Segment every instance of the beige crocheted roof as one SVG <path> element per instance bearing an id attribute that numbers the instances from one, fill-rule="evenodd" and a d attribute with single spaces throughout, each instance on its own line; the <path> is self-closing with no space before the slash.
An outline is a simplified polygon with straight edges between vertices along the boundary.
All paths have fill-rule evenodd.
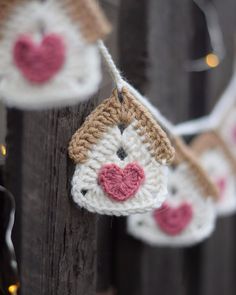
<path id="1" fill-rule="evenodd" d="M 118 97 L 117 90 L 113 91 L 113 94 L 95 109 L 88 117 L 83 125 L 73 136 L 69 146 L 69 154 L 71 159 L 76 163 L 82 163 L 87 160 L 88 152 L 97 141 L 100 140 L 109 127 L 115 126 L 120 124 L 129 125 L 134 119 L 137 123 L 135 126 L 138 135 L 144 137 L 146 143 L 149 143 L 149 149 L 151 154 L 157 161 L 169 163 L 174 159 L 174 150 L 166 134 L 156 122 L 148 110 L 136 100 L 134 96 L 125 88 L 123 88 L 122 93 L 123 100 L 121 103 Z"/>
<path id="2" fill-rule="evenodd" d="M 111 27 L 105 16 L 99 6 L 97 1 L 93 0 L 56 0 L 61 1 L 67 12 L 73 21 L 80 23 L 80 28 L 82 32 L 84 37 L 88 42 L 92 43 L 98 40 L 98 39 L 102 39 L 111 31 Z"/>
<path id="3" fill-rule="evenodd" d="M 20 5 L 30 0 L 0 0 L 0 25 L 1 27 L 8 18 L 11 13 L 13 8 L 14 8 L 18 5 Z M 2 29 L 1 31 L 0 30 L 2 36 Z"/>
<path id="4" fill-rule="evenodd" d="M 203 152 L 207 150 L 216 148 L 216 147 L 221 149 L 225 156 L 228 160 L 234 172 L 236 173 L 236 161 L 234 157 L 228 147 L 224 141 L 217 132 L 211 131 L 213 132 L 209 132 L 202 134 L 194 139 L 191 144 L 191 146 L 194 151 L 197 155 L 201 155 Z"/>
<path id="5" fill-rule="evenodd" d="M 98 39 L 102 39 L 111 31 L 111 27 L 105 16 L 95 0 L 54 0 L 56 4 L 59 3 L 64 10 L 73 21 L 79 24 L 82 33 L 87 42 L 92 43 L 98 40 Z M 1 27 L 9 17 L 12 11 L 17 5 L 21 5 L 24 3 L 30 2 L 33 0 L 0 0 L 0 25 Z"/>
<path id="6" fill-rule="evenodd" d="M 186 162 L 189 164 L 189 168 L 193 171 L 196 176 L 196 181 L 197 179 L 198 183 L 202 189 L 205 197 L 209 197 L 209 196 L 216 200 L 220 199 L 219 198 L 219 194 L 217 189 L 204 170 L 199 164 L 196 157 L 192 151 L 186 146 L 180 138 L 175 138 L 174 141 L 174 145 L 176 153 L 176 157 L 175 157 L 173 165 L 177 165 L 181 163 Z"/>

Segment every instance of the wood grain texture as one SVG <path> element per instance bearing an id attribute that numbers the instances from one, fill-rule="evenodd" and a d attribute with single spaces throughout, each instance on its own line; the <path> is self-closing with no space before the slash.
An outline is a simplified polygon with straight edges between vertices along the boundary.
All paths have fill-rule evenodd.
<path id="1" fill-rule="evenodd" d="M 98 246 L 104 247 L 103 243 L 97 243 L 97 233 L 99 233 L 99 226 L 97 222 L 97 216 L 75 206 L 70 197 L 70 183 L 75 167 L 68 157 L 67 152 L 68 144 L 72 135 L 81 125 L 86 117 L 100 101 L 110 95 L 111 87 L 111 81 L 106 72 L 99 94 L 92 97 L 90 101 L 71 108 L 40 112 L 18 112 L 8 111 L 8 134 L 9 158 L 6 171 L 6 176 L 9 182 L 9 187 L 18 193 L 19 197 L 17 225 L 20 238 L 16 243 L 20 245 L 21 291 L 23 295 L 32 294 L 62 294 L 91 295 L 96 293 L 99 277 L 97 273 L 97 253 L 101 253 Z M 111 11 L 111 3 L 103 4 L 109 15 Z M 115 44 L 114 32 L 109 42 Z M 112 17 L 116 15 L 116 11 L 112 6 L 113 12 Z M 110 260 L 106 263 L 109 267 Z M 107 289 L 111 285 L 110 280 Z"/>
<path id="2" fill-rule="evenodd" d="M 191 20 L 191 12 L 192 2 L 184 0 L 182 1 L 175 0 L 168 4 L 165 0 L 149 0 L 148 11 L 148 54 L 148 67 L 146 73 L 148 80 L 147 94 L 155 105 L 159 107 L 162 112 L 170 119 L 174 122 L 179 122 L 187 119 L 189 115 L 188 113 L 190 101 L 189 99 L 190 91 L 190 73 L 185 70 L 186 63 L 190 57 L 189 54 L 191 46 L 191 34 L 193 31 L 193 24 Z"/>
<path id="3" fill-rule="evenodd" d="M 189 1 L 173 1 L 169 3 L 160 0 L 140 1 L 127 0 L 121 2 L 120 53 L 120 61 L 126 77 L 136 85 L 140 91 L 146 92 L 154 104 L 160 108 L 171 119 L 178 121 L 188 117 L 190 88 L 189 83 L 190 79 L 189 74 L 184 71 L 184 64 L 189 56 L 189 31 L 191 24 L 189 14 L 190 8 Z M 117 220 L 116 224 L 115 257 L 116 273 L 115 273 L 117 293 L 123 295 L 133 294 L 137 295 L 176 294 L 187 294 L 184 270 L 184 252 L 180 249 L 169 249 L 149 247 L 128 236 L 125 229 L 125 220 Z M 130 6 L 135 12 L 138 8 L 139 14 L 132 15 L 132 26 L 128 15 Z M 138 40 L 134 39 L 139 35 Z"/>
<path id="4" fill-rule="evenodd" d="M 99 216 L 97 222 L 97 295 L 111 295 L 115 294 L 113 288 L 113 267 L 114 269 L 113 260 L 114 256 L 113 245 L 113 235 L 115 235 L 113 224 L 113 217 L 105 216 Z M 106 41 L 106 45 L 107 45 L 117 65 L 119 61 L 118 33 L 118 29 L 120 18 L 120 0 L 100 0 L 101 4 L 104 10 L 109 17 L 109 20 L 112 21 L 112 33 Z M 103 88 L 100 92 L 100 97 L 103 98 L 109 97 L 114 84 L 109 74 L 105 65 L 104 64 L 104 69 Z"/>
<path id="5" fill-rule="evenodd" d="M 209 240 L 199 245 L 186 249 L 175 249 L 149 247 L 126 234 L 126 218 L 99 217 L 77 208 L 70 199 L 70 180 L 75 167 L 67 155 L 67 145 L 72 135 L 81 124 L 86 116 L 102 99 L 108 97 L 113 84 L 105 70 L 104 79 L 98 95 L 94 95 L 90 101 L 76 107 L 44 112 L 18 112 L 14 110 L 8 110 L 8 155 L 5 174 L 8 186 L 16 196 L 17 202 L 16 242 L 22 277 L 22 294 L 52 295 L 158 295 L 190 295 L 233 295 L 235 291 L 236 253 L 235 218 L 225 218 L 218 221 L 217 230 Z M 220 67 L 210 73 L 187 73 L 184 67 L 186 60 L 200 56 L 206 52 L 206 28 L 202 14 L 189 0 L 147 0 L 104 0 L 100 2 L 114 26 L 112 35 L 108 38 L 107 43 L 113 55 L 127 78 L 141 91 L 147 93 L 151 100 L 169 118 L 176 122 L 204 114 L 217 98 L 227 83 L 232 71 L 232 65 L 235 0 L 216 1 L 227 46 L 228 55 Z"/>
<path id="6" fill-rule="evenodd" d="M 185 64 L 189 57 L 189 53 L 191 41 L 190 34 L 193 27 L 191 20 L 191 2 L 187 1 L 174 1 L 167 3 L 163 0 L 158 1 L 149 0 L 149 8 L 148 57 L 148 85 L 147 92 L 153 103 L 172 121 L 177 122 L 187 119 L 189 115 L 190 95 L 190 75 L 185 69 Z M 163 295 L 176 294 L 180 295 L 189 294 L 187 283 L 188 278 L 184 270 L 184 250 L 176 248 L 174 249 L 166 248 L 143 246 L 142 269 L 143 290 L 142 295 L 155 295 L 159 293 Z"/>
<path id="7" fill-rule="evenodd" d="M 67 155 L 67 147 L 71 136 L 80 125 L 85 117 L 94 106 L 94 102 L 90 101 L 77 107 L 58 111 L 40 112 L 28 112 L 23 114 L 23 121 L 24 127 L 22 137 L 22 173 L 23 177 L 22 192 L 22 244 L 21 259 L 22 293 L 26 294 L 94 294 L 95 290 L 96 258 L 96 216 L 76 207 L 70 200 L 70 182 L 74 168 Z"/>
<path id="8" fill-rule="evenodd" d="M 147 35 L 148 1 L 142 0 L 120 0 L 120 16 L 118 32 L 118 39 L 119 65 L 126 78 L 136 87 L 141 90 L 144 90 L 147 81 L 146 70 L 148 57 L 147 56 Z M 134 240 L 126 234 L 126 218 L 113 218 L 113 238 L 112 242 L 113 256 L 113 282 L 115 289 L 117 295 L 128 295 L 132 294 L 139 295 L 143 294 L 142 275 L 142 264 L 141 262 L 143 245 L 138 241 Z"/>
<path id="9" fill-rule="evenodd" d="M 236 284 L 235 280 L 236 262 L 236 253 L 235 255 L 236 242 L 234 233 L 236 226 L 236 222 L 235 215 L 231 217 L 219 218 L 217 225 L 216 230 L 210 239 L 203 244 L 201 248 L 202 256 L 201 262 L 202 266 L 201 277 L 201 295 L 222 295 L 220 294 L 233 295 L 235 292 Z M 206 83 L 206 111 L 209 112 L 217 101 L 227 85 L 231 77 L 234 63 L 235 45 L 235 20 L 236 2 L 232 0 L 223 1 L 217 0 L 214 3 L 216 7 L 222 31 L 225 44 L 226 52 L 225 58 L 219 66 L 211 71 L 207 72 Z"/>

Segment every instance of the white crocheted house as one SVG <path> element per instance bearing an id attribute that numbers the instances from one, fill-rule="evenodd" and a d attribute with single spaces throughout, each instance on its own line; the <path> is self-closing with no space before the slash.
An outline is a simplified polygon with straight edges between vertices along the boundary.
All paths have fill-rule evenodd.
<path id="1" fill-rule="evenodd" d="M 45 1 L 31 0 L 15 0 L 0 2 L 0 73 L 1 77 L 0 86 L 0 93 L 7 105 L 27 109 L 34 109 L 61 106 L 65 106 L 79 102 L 87 98 L 97 90 L 102 77 L 100 57 L 96 41 L 104 37 L 110 31 L 110 27 L 102 12 L 94 0 L 49 0 Z"/>
<path id="2" fill-rule="evenodd" d="M 166 134 L 156 122 L 151 115 L 127 89 L 123 88 L 121 102 L 117 90 L 90 114 L 82 126 L 73 136 L 69 146 L 69 155 L 76 165 L 75 171 L 72 181 L 72 194 L 74 202 L 78 205 L 92 212 L 109 215 L 127 215 L 149 211 L 155 208 L 159 208 L 165 199 L 167 192 L 167 183 L 168 177 L 167 168 L 167 164 L 171 162 L 174 156 L 174 150 Z"/>
<path id="3" fill-rule="evenodd" d="M 176 157 L 173 165 L 169 173 L 168 197 L 162 207 L 149 213 L 130 216 L 128 220 L 128 230 L 131 235 L 151 245 L 160 246 L 168 246 L 172 247 L 179 246 L 183 247 L 195 244 L 207 238 L 213 232 L 215 225 L 215 215 L 214 200 L 218 199 L 218 194 L 212 182 L 210 181 L 192 153 L 178 138 L 175 145 L 176 151 Z"/>

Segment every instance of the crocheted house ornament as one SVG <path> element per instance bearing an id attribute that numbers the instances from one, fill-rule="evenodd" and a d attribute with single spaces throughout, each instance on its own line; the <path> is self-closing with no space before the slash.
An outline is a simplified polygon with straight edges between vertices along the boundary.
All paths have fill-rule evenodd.
<path id="1" fill-rule="evenodd" d="M 217 211 L 219 215 L 226 215 L 234 213 L 236 210 L 236 184 L 235 180 L 236 172 L 236 161 L 234 157 L 228 147 L 220 136 L 215 132 L 209 132 L 199 136 L 192 142 L 191 146 L 198 156 L 200 162 L 212 180 L 216 185 L 218 189 L 220 197 L 216 205 Z"/>
<path id="2" fill-rule="evenodd" d="M 199 242 L 207 238 L 214 229 L 216 216 L 214 206 L 214 201 L 218 199 L 218 192 L 214 184 L 210 181 L 202 168 L 197 162 L 193 154 L 187 146 L 179 139 L 174 139 L 175 143 L 176 157 L 170 169 L 169 177 L 168 196 L 161 208 L 152 211 L 145 214 L 139 214 L 133 215 L 128 218 L 127 228 L 130 235 L 143 241 L 148 244 L 156 246 L 189 246 Z"/>
<path id="3" fill-rule="evenodd" d="M 218 131 L 221 136 L 231 152 L 235 159 L 236 159 L 236 105 L 233 105 L 230 110 L 226 113 L 225 117 L 220 125 L 220 126 L 217 131 Z"/>
<path id="4" fill-rule="evenodd" d="M 124 87 L 120 96 L 115 89 L 112 95 L 96 108 L 88 117 L 81 128 L 74 134 L 69 145 L 69 152 L 70 158 L 75 162 L 76 167 L 72 181 L 72 194 L 74 202 L 92 212 L 109 215 L 127 215 L 145 212 L 155 208 L 159 208 L 165 199 L 167 191 L 167 164 L 171 162 L 174 155 L 174 151 L 165 133 L 152 117 L 148 110 L 140 104 L 132 94 Z"/>
<path id="5" fill-rule="evenodd" d="M 49 0 L 45 1 L 29 0 L 13 0 L 0 2 L 0 78 L 0 94 L 7 105 L 25 109 L 40 109 L 74 104 L 86 99 L 97 90 L 102 76 L 100 56 L 96 41 L 109 33 L 110 27 L 104 16 L 94 0 Z"/>

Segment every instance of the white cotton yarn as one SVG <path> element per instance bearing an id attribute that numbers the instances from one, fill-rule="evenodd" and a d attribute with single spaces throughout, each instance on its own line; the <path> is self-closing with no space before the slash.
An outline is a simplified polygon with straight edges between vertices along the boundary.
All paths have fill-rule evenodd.
<path id="1" fill-rule="evenodd" d="M 187 202 L 192 208 L 193 215 L 191 220 L 181 232 L 175 235 L 167 234 L 156 222 L 153 216 L 154 212 L 153 211 L 145 214 L 140 214 L 129 216 L 127 223 L 127 229 L 130 235 L 152 246 L 184 247 L 193 245 L 200 242 L 209 237 L 209 236 L 213 231 L 215 227 L 216 214 L 214 205 L 210 195 L 205 197 L 194 173 L 191 169 L 188 163 L 183 162 L 174 169 L 170 169 L 169 178 L 169 190 L 166 202 L 175 208 L 184 203 Z"/>
<path id="2" fill-rule="evenodd" d="M 136 122 L 135 120 L 123 131 L 123 135 L 117 126 L 111 127 L 104 134 L 101 140 L 96 144 L 92 148 L 89 152 L 87 162 L 77 165 L 72 180 L 72 196 L 74 201 L 78 206 L 83 207 L 92 212 L 108 215 L 125 216 L 137 213 L 143 213 L 151 210 L 154 208 L 159 208 L 165 200 L 167 192 L 167 165 L 158 163 L 150 153 L 148 143 L 144 143 L 145 139 L 138 135 L 135 129 Z M 113 163 L 122 168 L 131 162 L 136 162 L 143 168 L 145 175 L 145 180 L 135 195 L 131 198 L 123 202 L 117 202 L 107 196 L 102 189 L 97 180 L 99 170 L 104 164 Z M 122 147 L 128 156 L 122 160 L 117 156 L 117 150 Z M 87 191 L 84 196 L 82 191 Z"/>
<path id="3" fill-rule="evenodd" d="M 73 23 L 60 6 L 58 1 L 53 0 L 41 2 L 32 0 L 15 7 L 10 17 L 4 25 L 3 32 L 3 37 L 0 44 L 0 95 L 4 102 L 10 107 L 16 107 L 22 109 L 44 109 L 54 107 L 60 107 L 75 104 L 86 99 L 97 91 L 100 82 L 102 77 L 100 56 L 97 44 L 88 44 L 83 37 L 78 24 Z M 47 82 L 43 84 L 35 84 L 28 81 L 14 64 L 12 53 L 15 40 L 21 35 L 26 35 L 31 37 L 36 43 L 41 41 L 43 29 L 43 34 L 55 33 L 62 37 L 65 44 L 66 52 L 65 62 L 62 69 L 51 79 Z"/>

